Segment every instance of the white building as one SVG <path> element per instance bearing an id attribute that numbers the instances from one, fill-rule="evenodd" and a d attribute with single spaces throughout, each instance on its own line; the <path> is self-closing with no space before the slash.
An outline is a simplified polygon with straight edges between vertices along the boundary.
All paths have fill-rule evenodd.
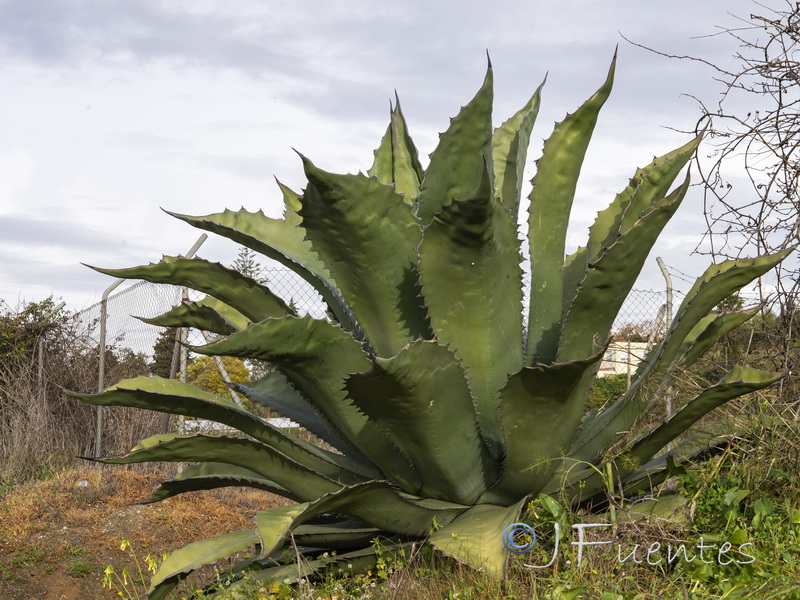
<path id="1" fill-rule="evenodd" d="M 649 348 L 648 342 L 637 342 L 621 341 L 619 342 L 612 342 L 606 352 L 598 372 L 598 376 L 603 377 L 613 375 L 633 375 L 642 359 L 644 358 Z"/>

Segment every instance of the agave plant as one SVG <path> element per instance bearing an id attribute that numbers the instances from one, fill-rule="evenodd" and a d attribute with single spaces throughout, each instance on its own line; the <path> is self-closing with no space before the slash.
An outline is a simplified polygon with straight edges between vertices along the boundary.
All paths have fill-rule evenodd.
<path id="1" fill-rule="evenodd" d="M 254 527 L 193 543 L 172 553 L 153 577 L 150 598 L 162 598 L 187 573 L 208 563 L 255 547 L 249 566 L 265 577 L 294 578 L 345 563 L 357 569 L 375 562 L 374 538 L 400 546 L 422 543 L 500 578 L 508 563 L 501 533 L 538 494 L 560 492 L 571 502 L 585 501 L 603 489 L 595 467 L 610 464 L 628 489 L 663 478 L 666 455 L 656 455 L 706 413 L 730 399 L 772 384 L 781 376 L 740 366 L 690 400 L 676 414 L 637 439 L 624 436 L 658 398 L 659 385 L 678 367 L 687 367 L 724 334 L 748 319 L 754 312 L 717 314 L 712 310 L 723 299 L 776 265 L 787 253 L 713 265 L 697 280 L 681 305 L 665 337 L 642 362 L 625 396 L 604 410 L 584 413 L 584 404 L 617 315 L 658 236 L 687 193 L 689 177 L 670 190 L 700 142 L 699 137 L 642 167 L 590 227 L 587 244 L 565 258 L 565 238 L 579 172 L 600 109 L 611 92 L 614 62 L 605 81 L 590 99 L 554 127 L 538 161 L 527 210 L 530 287 L 524 307 L 520 201 L 527 147 L 540 101 L 541 85 L 523 108 L 498 128 L 492 129 L 492 65 L 478 93 L 452 121 L 423 169 L 398 102 L 368 174 L 343 175 L 326 172 L 301 155 L 308 182 L 301 195 L 281 185 L 286 212 L 281 220 L 242 210 L 199 216 L 173 215 L 193 226 L 225 236 L 294 270 L 320 293 L 330 311 L 328 320 L 298 315 L 267 287 L 217 263 L 173 257 L 148 266 L 101 270 L 109 275 L 191 287 L 207 295 L 206 300 L 186 303 L 151 321 L 154 325 L 198 328 L 224 337 L 192 350 L 201 354 L 268 361 L 275 371 L 236 391 L 291 418 L 325 443 L 317 446 L 275 427 L 233 403 L 176 380 L 133 378 L 82 400 L 101 406 L 129 406 L 208 419 L 241 431 L 240 437 L 171 434 L 149 437 L 126 454 L 103 462 L 189 461 L 194 464 L 156 489 L 149 502 L 186 492 L 228 486 L 252 486 L 289 498 L 293 503 L 257 513 Z"/>

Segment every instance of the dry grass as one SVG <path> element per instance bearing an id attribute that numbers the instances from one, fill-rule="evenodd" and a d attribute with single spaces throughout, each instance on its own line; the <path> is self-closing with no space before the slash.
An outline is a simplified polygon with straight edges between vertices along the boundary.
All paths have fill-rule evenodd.
<path id="1" fill-rule="evenodd" d="M 92 565 L 93 573 L 84 580 L 71 582 L 77 586 L 75 594 L 66 598 L 103 598 L 107 591 L 100 586 L 103 567 L 107 564 L 137 572 L 131 555 L 120 550 L 121 539 L 128 539 L 140 558 L 148 554 L 159 556 L 193 541 L 252 526 L 256 511 L 287 503 L 284 499 L 264 492 L 247 488 L 229 488 L 186 494 L 151 505 L 132 504 L 146 498 L 158 483 L 170 475 L 167 471 L 142 473 L 116 468 L 90 466 L 61 472 L 49 481 L 28 482 L 5 494 L 0 500 L 0 591 L 1 598 L 44 598 L 54 579 L 64 576 L 66 565 L 78 555 Z M 34 557 L 23 562 L 20 557 Z"/>

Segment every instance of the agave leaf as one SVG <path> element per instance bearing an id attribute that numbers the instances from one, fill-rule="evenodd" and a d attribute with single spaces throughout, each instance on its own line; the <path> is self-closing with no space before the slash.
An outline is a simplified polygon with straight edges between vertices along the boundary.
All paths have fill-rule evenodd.
<path id="1" fill-rule="evenodd" d="M 638 417 L 650 399 L 648 393 L 654 385 L 658 385 L 673 363 L 687 337 L 700 320 L 725 298 L 765 273 L 781 262 L 795 248 L 791 248 L 775 254 L 748 259 L 733 260 L 710 266 L 696 282 L 683 300 L 665 340 L 640 366 L 629 389 L 623 397 L 591 420 L 586 422 L 572 444 L 569 454 L 577 460 L 594 461 L 603 449 L 611 445 L 619 436 L 627 431 Z"/>
<path id="2" fill-rule="evenodd" d="M 426 500 L 408 496 L 400 492 L 392 485 L 386 482 L 373 481 L 353 485 L 337 493 L 331 494 L 325 498 L 325 503 L 320 505 L 311 516 L 317 516 L 326 513 L 343 514 L 369 524 L 382 530 L 398 534 L 417 536 L 427 536 L 434 522 L 446 525 L 469 508 L 451 503 L 417 502 L 412 500 Z"/>
<path id="3" fill-rule="evenodd" d="M 251 322 L 247 317 L 237 310 L 214 297 L 208 295 L 196 302 L 198 305 L 207 307 L 213 309 L 236 330 L 245 329 Z"/>
<path id="4" fill-rule="evenodd" d="M 669 188 L 693 155 L 703 136 L 698 136 L 683 146 L 654 160 L 646 167 L 638 169 L 628 185 L 605 210 L 600 211 L 590 230 L 588 245 L 589 261 L 596 261 L 607 247 L 613 245 L 618 236 L 629 231 L 635 224 L 654 204 L 667 195 Z"/>
<path id="5" fill-rule="evenodd" d="M 721 315 L 708 314 L 709 321 L 701 320 L 687 336 L 677 353 L 680 357 L 680 365 L 684 369 L 691 365 L 709 350 L 719 339 L 757 314 L 761 307 L 756 307 L 747 311 L 725 313 Z"/>
<path id="6" fill-rule="evenodd" d="M 162 600 L 166 598 L 168 593 L 189 573 L 202 566 L 230 556 L 253 546 L 259 542 L 259 536 L 253 530 L 247 530 L 228 533 L 191 543 L 175 551 L 165 560 L 161 564 L 158 570 L 153 576 L 147 593 L 150 600 Z"/>
<path id="7" fill-rule="evenodd" d="M 386 536 L 385 532 L 377 528 L 364 525 L 351 520 L 352 525 L 346 526 L 335 524 L 310 525 L 306 524 L 298 526 L 293 532 L 293 540 L 297 545 L 315 548 L 330 548 L 338 551 L 369 547 L 372 541 Z"/>
<path id="8" fill-rule="evenodd" d="M 342 485 L 306 467 L 264 444 L 248 440 L 224 437 L 211 437 L 198 435 L 189 437 L 175 436 L 170 439 L 163 439 L 164 436 L 152 436 L 161 438 L 154 444 L 146 440 L 128 453 L 119 457 L 100 459 L 100 462 L 111 464 L 128 464 L 157 461 L 178 462 L 184 461 L 209 462 L 221 462 L 247 468 L 287 489 L 292 495 L 303 499 L 316 498 L 322 494 L 338 490 Z"/>
<path id="9" fill-rule="evenodd" d="M 294 216 L 288 220 L 273 219 L 264 215 L 261 211 L 251 212 L 242 209 L 238 211 L 225 210 L 224 212 L 197 217 L 175 213 L 167 213 L 200 229 L 216 233 L 237 242 L 278 262 L 291 269 L 311 285 L 322 297 L 341 324 L 350 330 L 354 327 L 331 276 L 305 237 L 305 231 L 294 222 L 300 219 L 291 207 L 298 198 L 295 195 L 293 200 L 287 200 L 287 216 Z M 281 185 L 285 196 L 290 190 Z"/>
<path id="10" fill-rule="evenodd" d="M 314 445 L 287 434 L 232 402 L 203 391 L 192 385 L 169 379 L 142 376 L 124 381 L 97 395 L 73 395 L 90 404 L 109 406 L 127 406 L 206 419 L 227 425 L 243 432 L 296 462 L 344 483 L 354 483 L 364 478 L 348 470 L 344 465 L 349 464 L 341 455 L 322 450 Z"/>
<path id="11" fill-rule="evenodd" d="M 458 503 L 471 504 L 485 491 L 490 459 L 484 442 L 480 436 L 472 398 L 462 368 L 450 350 L 434 342 L 419 341 L 411 344 L 390 360 L 378 358 L 369 372 L 353 375 L 347 380 L 346 388 L 350 398 L 411 460 L 422 479 L 421 495 L 452 500 Z"/>
<path id="12" fill-rule="evenodd" d="M 270 408 L 295 422 L 321 439 L 342 451 L 343 456 L 358 462 L 351 469 L 370 478 L 380 478 L 380 472 L 371 465 L 358 449 L 345 438 L 328 419 L 312 406 L 291 384 L 281 372 L 275 371 L 263 378 L 246 386 L 239 384 L 232 384 L 233 389 L 252 400 Z"/>
<path id="13" fill-rule="evenodd" d="M 309 508 L 319 504 L 323 500 L 317 500 L 316 502 L 277 507 L 256 513 L 255 517 L 256 523 L 256 531 L 260 539 L 261 551 L 261 557 L 271 554 L 280 546 L 291 531 L 298 523 L 300 517 L 310 518 L 313 511 Z"/>
<path id="14" fill-rule="evenodd" d="M 393 139 L 392 122 L 391 120 L 382 138 L 378 147 L 374 152 L 374 158 L 372 166 L 367 170 L 367 174 L 371 177 L 375 177 L 381 184 L 390 185 L 394 183 L 393 162 Z M 393 110 L 390 102 L 390 115 Z"/>
<path id="15" fill-rule="evenodd" d="M 492 138 L 492 150 L 495 194 L 516 219 L 518 213 L 528 148 L 531 134 L 539 110 L 541 93 L 545 81 L 537 89 L 526 105 L 494 131 Z"/>
<path id="16" fill-rule="evenodd" d="M 665 493 L 655 498 L 648 498 L 627 505 L 621 508 L 616 509 L 613 517 L 607 512 L 593 515 L 592 521 L 599 523 L 609 523 L 611 519 L 616 519 L 616 522 L 620 523 L 641 521 L 653 517 L 662 522 L 669 521 L 677 522 L 688 527 L 691 523 L 682 509 L 689 503 L 690 498 L 676 493 Z"/>
<path id="17" fill-rule="evenodd" d="M 538 493 L 558 466 L 580 422 L 584 397 L 581 389 L 585 373 L 593 371 L 594 366 L 603 357 L 601 352 L 582 360 L 568 363 L 527 367 L 510 377 L 508 383 L 500 393 L 500 409 L 505 440 L 505 458 L 502 475 L 497 483 L 480 501 L 492 504 L 510 504 L 526 494 Z"/>
<path id="18" fill-rule="evenodd" d="M 307 399 L 365 456 L 373 462 L 391 479 L 401 484 L 405 490 L 414 493 L 419 489 L 420 481 L 410 462 L 368 419 L 346 400 L 342 388 L 346 377 L 353 373 L 367 371 L 372 363 L 354 338 L 340 328 L 325 321 L 306 317 L 300 318 L 288 317 L 283 319 L 271 319 L 256 324 L 221 341 L 196 349 L 200 354 L 237 356 L 266 360 L 276 366 L 296 389 Z"/>
<path id="19" fill-rule="evenodd" d="M 581 248 L 567 259 L 564 266 L 564 295 L 562 301 L 562 321 L 574 301 L 578 286 L 583 279 L 590 263 L 598 260 L 608 247 L 612 246 L 620 235 L 627 233 L 644 213 L 667 194 L 672 183 L 691 157 L 699 144 L 701 137 L 700 135 L 683 146 L 654 160 L 646 167 L 638 169 L 628 185 L 607 208 L 599 212 L 589 231 L 589 239 L 585 248 Z"/>
<path id="20" fill-rule="evenodd" d="M 391 111 L 391 122 L 381 142 L 380 146 L 376 151 L 373 166 L 367 173 L 371 176 L 375 176 L 383 185 L 394 185 L 395 192 L 403 195 L 405 203 L 414 206 L 419 193 L 419 189 L 424 173 L 418 157 L 418 152 L 408 132 L 408 127 L 400 107 L 399 99 L 396 99 L 396 105 Z"/>
<path id="21" fill-rule="evenodd" d="M 616 317 L 638 276 L 651 248 L 662 230 L 679 206 L 689 187 L 688 175 L 683 184 L 672 193 L 659 202 L 626 232 L 618 237 L 614 244 L 607 248 L 596 261 L 590 264 L 585 276 L 578 289 L 569 311 L 565 316 L 557 356 L 560 361 L 576 360 L 595 351 L 598 344 L 606 339 Z"/>
<path id="22" fill-rule="evenodd" d="M 599 212 L 589 231 L 589 239 L 586 247 L 581 247 L 564 261 L 563 274 L 562 321 L 575 299 L 578 286 L 585 276 L 591 262 L 597 261 L 608 248 L 614 244 L 619 236 L 628 232 L 647 209 L 651 207 L 668 193 L 671 184 L 691 157 L 700 141 L 700 135 L 683 146 L 663 156 L 657 158 L 646 167 L 638 170 L 628 185 L 607 208 Z"/>
<path id="23" fill-rule="evenodd" d="M 224 317 L 212 307 L 195 302 L 185 302 L 154 318 L 139 318 L 142 322 L 161 327 L 188 327 L 222 335 L 228 335 L 240 329 Z"/>
<path id="24" fill-rule="evenodd" d="M 292 227 L 300 227 L 302 219 L 298 214 L 301 207 L 301 196 L 276 179 L 276 181 L 282 193 L 284 202 L 284 209 L 283 222 Z"/>
<path id="25" fill-rule="evenodd" d="M 518 371 L 523 365 L 522 340 L 522 302 L 520 258 L 520 245 L 514 220 L 508 210 L 494 198 L 486 171 L 476 195 L 464 200 L 455 200 L 444 206 L 430 225 L 425 228 L 419 251 L 420 279 L 433 330 L 439 343 L 450 345 L 468 373 L 470 387 L 473 393 L 481 432 L 496 460 L 502 455 L 502 439 L 497 408 L 499 391 L 508 379 L 508 374 Z"/>
<path id="26" fill-rule="evenodd" d="M 463 199 L 472 196 L 479 187 L 487 165 L 491 168 L 493 73 L 490 65 L 482 86 L 474 98 L 451 121 L 448 130 L 440 135 L 439 143 L 431 155 L 429 165 L 422 183 L 417 203 L 417 215 L 423 225 L 428 225 L 433 219 L 434 215 L 453 199 Z"/>
<path id="27" fill-rule="evenodd" d="M 143 504 L 154 503 L 186 492 L 202 490 L 217 489 L 223 487 L 245 486 L 263 490 L 284 497 L 297 501 L 302 500 L 292 495 L 289 491 L 270 480 L 265 478 L 249 469 L 223 463 L 206 462 L 196 465 L 190 465 L 172 479 L 162 482 L 159 486 Z"/>
<path id="28" fill-rule="evenodd" d="M 452 522 L 433 533 L 429 539 L 429 543 L 446 554 L 475 568 L 483 570 L 495 578 L 502 578 L 505 574 L 508 551 L 503 544 L 503 531 L 510 525 L 518 520 L 520 512 L 526 501 L 526 497 L 509 507 L 482 504 L 471 507 Z"/>
<path id="29" fill-rule="evenodd" d="M 262 557 L 270 555 L 280 547 L 290 532 L 304 523 L 324 514 L 348 515 L 369 524 L 379 529 L 399 534 L 422 536 L 428 533 L 434 521 L 441 524 L 448 524 L 467 509 L 464 505 L 456 509 L 435 510 L 421 507 L 406 500 L 389 483 L 373 481 L 355 485 L 322 496 L 313 502 L 297 505 L 294 511 L 275 509 L 260 512 L 256 514 L 257 528 L 261 541 Z M 273 518 L 273 514 L 277 514 L 277 519 Z"/>
<path id="30" fill-rule="evenodd" d="M 658 451 L 684 432 L 707 413 L 732 399 L 765 388 L 785 376 L 780 373 L 773 373 L 761 371 L 747 367 L 737 366 L 732 369 L 715 385 L 704 390 L 668 420 L 642 439 L 633 444 L 625 454 L 633 458 L 637 465 L 650 460 Z M 634 469 L 630 469 L 624 476 L 629 475 Z"/>
<path id="31" fill-rule="evenodd" d="M 253 321 L 259 321 L 267 317 L 282 317 L 292 312 L 283 300 L 273 294 L 270 290 L 238 272 L 219 264 L 196 258 L 189 259 L 179 258 L 168 262 L 163 262 L 123 269 L 95 269 L 99 272 L 120 278 L 141 279 L 152 282 L 186 286 L 210 295 L 233 307 Z"/>
<path id="32" fill-rule="evenodd" d="M 300 563 L 283 564 L 269 567 L 253 572 L 252 576 L 257 579 L 295 583 L 301 578 L 308 578 L 321 571 L 329 571 L 335 573 L 355 574 L 374 569 L 377 563 L 378 551 L 374 548 L 371 547 L 327 557 L 305 560 Z M 396 543 L 389 548 L 399 551 L 404 551 L 412 547 L 412 543 Z M 226 589 L 235 590 L 239 587 L 250 584 L 246 580 L 234 583 Z M 274 564 L 271 558 L 267 564 Z"/>
<path id="33" fill-rule="evenodd" d="M 416 250 L 422 235 L 420 226 L 409 205 L 389 187 L 363 175 L 337 175 L 318 170 L 308 159 L 302 158 L 309 183 L 302 200 L 303 207 L 300 213 L 308 238 L 335 278 L 344 297 L 377 354 L 381 356 L 393 356 L 411 340 L 431 337 L 426 315 L 421 303 L 414 265 L 416 261 Z"/>
<path id="34" fill-rule="evenodd" d="M 727 440 L 735 436 L 728 435 L 722 436 L 704 435 L 690 435 L 680 441 L 669 451 L 647 462 L 622 480 L 624 494 L 629 495 L 649 491 L 673 475 L 687 463 L 694 462 L 727 445 Z"/>
<path id="35" fill-rule="evenodd" d="M 585 246 L 581 246 L 573 253 L 565 258 L 563 270 L 562 313 L 562 322 L 565 315 L 567 315 L 576 295 L 579 286 L 585 277 L 588 269 L 588 248 Z"/>
<path id="36" fill-rule="evenodd" d="M 618 476 L 630 488 L 644 477 L 651 477 L 655 465 L 650 465 L 649 470 L 641 471 L 640 466 L 648 463 L 656 453 L 685 432 L 696 422 L 711 411 L 732 399 L 765 388 L 782 378 L 784 374 L 764 372 L 747 367 L 736 367 L 730 370 L 716 385 L 708 387 L 690 401 L 667 421 L 631 445 L 615 460 Z M 580 494 L 583 499 L 590 498 L 604 489 L 605 483 L 595 469 L 587 469 L 570 478 L 565 494 Z M 697 453 L 705 449 L 709 444 L 701 444 L 698 449 L 696 440 L 691 439 L 673 454 Z M 579 489 L 575 489 L 576 481 L 580 481 Z M 634 479 L 635 472 L 640 474 Z"/>
<path id="37" fill-rule="evenodd" d="M 579 108 L 559 123 L 545 143 L 542 156 L 537 163 L 537 172 L 532 181 L 533 188 L 529 196 L 528 240 L 532 268 L 528 332 L 525 361 L 527 365 L 552 362 L 556 359 L 561 319 L 563 286 L 561 285 L 567 227 L 579 175 L 585 154 L 601 108 L 610 94 L 616 62 L 615 56 L 605 82 L 597 92 Z"/>

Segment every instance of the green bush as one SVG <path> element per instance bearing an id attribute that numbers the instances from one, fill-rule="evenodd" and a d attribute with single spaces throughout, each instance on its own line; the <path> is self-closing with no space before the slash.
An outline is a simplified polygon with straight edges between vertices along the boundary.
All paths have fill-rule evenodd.
<path id="1" fill-rule="evenodd" d="M 599 408 L 612 403 L 621 397 L 628 390 L 628 378 L 626 374 L 620 374 L 604 377 L 598 377 L 593 384 L 588 393 L 588 399 L 585 406 L 586 410 L 593 408 Z"/>

